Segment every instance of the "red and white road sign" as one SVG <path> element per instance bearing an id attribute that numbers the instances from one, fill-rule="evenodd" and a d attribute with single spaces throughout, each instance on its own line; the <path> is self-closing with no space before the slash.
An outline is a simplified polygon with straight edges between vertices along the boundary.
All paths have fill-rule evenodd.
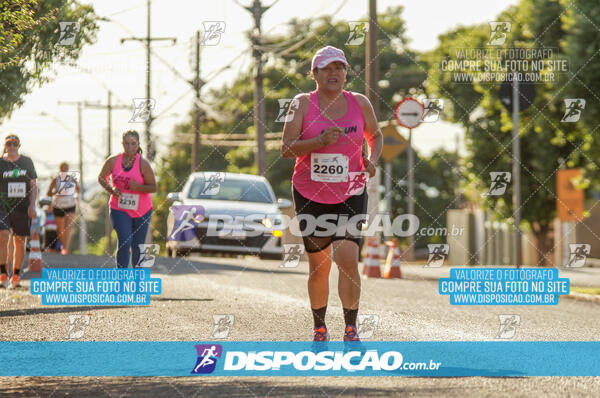
<path id="1" fill-rule="evenodd" d="M 424 107 L 419 101 L 411 97 L 405 98 L 396 105 L 394 112 L 395 117 L 399 125 L 411 129 L 416 127 L 422 122 L 423 116 L 425 112 Z"/>

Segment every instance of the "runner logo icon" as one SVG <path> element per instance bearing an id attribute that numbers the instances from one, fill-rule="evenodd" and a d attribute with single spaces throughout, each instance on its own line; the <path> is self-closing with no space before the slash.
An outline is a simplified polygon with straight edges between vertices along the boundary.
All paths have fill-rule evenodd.
<path id="1" fill-rule="evenodd" d="M 211 196 L 217 195 L 219 193 L 221 185 L 224 181 L 224 173 L 215 172 L 217 173 L 205 173 L 208 177 L 202 190 L 200 194 L 202 195 Z"/>
<path id="2" fill-rule="evenodd" d="M 204 220 L 204 208 L 199 205 L 195 206 L 191 205 L 174 205 L 170 209 L 174 216 L 174 224 L 171 232 L 168 237 L 168 240 L 183 241 L 188 241 L 193 240 L 196 236 L 195 230 L 198 224 Z"/>
<path id="3" fill-rule="evenodd" d="M 85 315 L 76 314 L 68 316 L 69 320 L 69 328 L 67 334 L 67 338 L 72 339 L 77 339 L 82 338 L 85 332 L 86 327 L 90 324 L 90 315 Z"/>
<path id="4" fill-rule="evenodd" d="M 429 253 L 427 263 L 425 267 L 435 268 L 433 267 L 441 267 L 443 264 L 449 253 L 449 244 L 427 244 Z"/>
<path id="5" fill-rule="evenodd" d="M 295 98 L 293 99 L 278 99 L 279 107 L 279 112 L 275 122 L 281 122 L 288 123 L 292 121 L 294 117 L 295 113 L 298 109 L 299 105 L 299 100 Z"/>
<path id="6" fill-rule="evenodd" d="M 71 46 L 74 42 L 77 34 L 80 30 L 80 26 L 79 22 L 59 22 L 60 34 L 57 44 L 58 45 Z"/>
<path id="7" fill-rule="evenodd" d="M 502 45 L 506 42 L 507 35 L 511 30 L 511 22 L 495 21 L 497 22 L 489 22 L 491 30 L 490 34 L 490 38 L 487 44 L 494 46 L 498 45 Z"/>
<path id="8" fill-rule="evenodd" d="M 487 192 L 482 194 L 482 197 L 491 196 L 499 196 L 504 194 L 508 185 L 511 180 L 511 172 L 490 172 L 491 182 L 490 188 Z"/>
<path id="9" fill-rule="evenodd" d="M 443 109 L 443 99 L 432 98 L 430 99 L 424 99 L 424 113 L 422 118 L 422 122 L 427 123 L 432 123 L 438 121 L 441 113 Z"/>
<path id="10" fill-rule="evenodd" d="M 133 113 L 132 117 L 129 121 L 129 123 L 145 123 L 150 119 L 151 113 L 155 106 L 155 99 L 151 98 L 133 98 Z"/>
<path id="11" fill-rule="evenodd" d="M 564 99 L 566 111 L 561 120 L 561 122 L 575 122 L 579 121 L 582 112 L 585 107 L 586 103 L 585 99 L 579 98 L 574 99 Z"/>
<path id="12" fill-rule="evenodd" d="M 234 321 L 234 315 L 227 314 L 225 315 L 213 315 L 213 321 L 214 325 L 212 335 L 211 333 L 211 338 L 216 339 L 223 339 L 227 338 L 233 325 Z"/>
<path id="13" fill-rule="evenodd" d="M 70 196 L 75 194 L 76 190 L 76 181 L 78 180 L 79 172 L 77 171 L 70 171 L 66 172 L 60 172 L 56 182 L 56 195 L 63 196 Z"/>
<path id="14" fill-rule="evenodd" d="M 304 246 L 300 244 L 284 244 L 284 258 L 280 268 L 296 268 L 298 265 L 302 254 L 304 254 Z"/>
<path id="15" fill-rule="evenodd" d="M 380 319 L 379 315 L 375 314 L 358 314 L 358 333 L 361 338 L 370 338 L 373 334 L 379 323 Z"/>
<path id="16" fill-rule="evenodd" d="M 348 22 L 349 30 L 349 35 L 347 40 L 345 44 L 349 46 L 358 46 L 363 44 L 367 34 L 369 30 L 369 23 L 364 21 L 354 21 L 352 22 Z"/>
<path id="17" fill-rule="evenodd" d="M 198 358 L 195 366 L 191 373 L 192 374 L 206 374 L 214 372 L 217 362 L 217 358 L 221 358 L 223 350 L 221 345 L 217 344 L 210 345 L 204 344 L 195 345 L 197 352 Z"/>
<path id="18" fill-rule="evenodd" d="M 140 252 L 140 257 L 138 262 L 137 267 L 148 268 L 152 267 L 154 265 L 156 257 L 159 253 L 160 249 L 160 244 L 140 244 L 138 245 Z"/>
<path id="19" fill-rule="evenodd" d="M 569 244 L 569 249 L 570 253 L 568 263 L 564 266 L 569 268 L 584 267 L 587 257 L 590 253 L 591 248 L 590 244 Z"/>
<path id="20" fill-rule="evenodd" d="M 203 38 L 201 42 L 203 46 L 214 46 L 219 44 L 221 39 L 221 35 L 225 32 L 225 21 L 203 21 L 204 33 Z"/>
<path id="21" fill-rule="evenodd" d="M 509 315 L 505 315 L 501 314 L 499 316 L 500 323 L 500 327 L 498 333 L 495 338 L 498 339 L 510 339 L 514 337 L 516 333 L 516 326 L 520 325 L 520 315 L 515 315 L 513 314 Z"/>
<path id="22" fill-rule="evenodd" d="M 348 188 L 346 194 L 349 195 L 361 195 L 364 191 L 364 189 L 367 183 L 367 174 L 364 172 L 349 172 L 349 183 Z"/>

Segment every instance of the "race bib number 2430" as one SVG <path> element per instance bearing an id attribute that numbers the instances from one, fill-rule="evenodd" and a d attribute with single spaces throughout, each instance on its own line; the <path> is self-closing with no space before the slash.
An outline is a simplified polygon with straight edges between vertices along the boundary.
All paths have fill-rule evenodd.
<path id="1" fill-rule="evenodd" d="M 118 206 L 120 209 L 131 210 L 138 210 L 139 198 L 139 194 L 135 194 L 121 193 L 121 194 L 118 199 Z"/>

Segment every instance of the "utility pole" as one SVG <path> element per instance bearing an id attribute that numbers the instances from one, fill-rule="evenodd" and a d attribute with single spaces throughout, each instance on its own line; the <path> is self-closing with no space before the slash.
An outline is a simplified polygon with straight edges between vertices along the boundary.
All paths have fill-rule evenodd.
<path id="1" fill-rule="evenodd" d="M 200 99 L 200 91 L 205 82 L 200 79 L 200 44 L 201 40 L 200 35 L 200 31 L 197 31 L 195 37 L 195 77 L 192 82 L 195 92 L 194 110 L 195 114 L 194 119 L 194 138 L 192 152 L 191 173 L 197 171 L 199 160 L 200 134 L 200 122 L 201 118 Z"/>
<path id="2" fill-rule="evenodd" d="M 137 37 L 121 38 L 121 44 L 128 40 L 145 42 L 146 46 L 146 99 L 150 101 L 151 95 L 151 41 L 160 41 L 169 40 L 176 44 L 176 38 L 172 37 L 151 37 L 151 0 L 147 0 L 147 33 L 146 37 Z M 151 132 L 151 125 L 153 120 L 152 113 L 150 106 L 148 110 L 149 116 L 145 124 L 146 155 L 149 161 L 153 161 L 155 154 L 155 149 L 152 141 Z"/>
<path id="3" fill-rule="evenodd" d="M 366 51 L 365 56 L 365 94 L 372 104 L 377 119 L 380 119 L 380 109 L 379 98 L 377 94 L 378 90 L 379 70 L 379 60 L 377 56 L 377 33 L 378 29 L 376 0 L 369 0 L 369 27 L 367 35 Z"/>
<path id="4" fill-rule="evenodd" d="M 84 186 L 83 152 L 82 127 L 82 113 L 83 103 L 80 101 L 73 102 L 63 101 L 59 101 L 58 105 L 73 105 L 77 106 L 78 130 L 78 143 L 79 165 L 79 174 L 80 172 L 79 185 L 80 197 L 83 202 L 84 196 L 85 191 Z M 79 241 L 80 245 L 80 254 L 85 255 L 87 254 L 87 231 L 85 219 L 81 210 L 81 206 L 79 206 L 80 220 L 80 237 Z"/>
<path id="5" fill-rule="evenodd" d="M 263 7 L 260 0 L 254 0 L 252 5 L 244 8 L 252 14 L 255 23 L 254 30 L 250 35 L 253 48 L 253 55 L 255 62 L 253 77 L 254 77 L 254 91 L 253 98 L 254 102 L 253 113 L 254 125 L 256 132 L 257 149 L 256 152 L 256 162 L 258 174 L 263 176 L 266 172 L 265 126 L 265 111 L 262 66 L 262 54 L 259 48 L 262 42 L 261 33 L 261 20 L 262 16 L 271 6 L 267 7 Z"/>
<path id="6" fill-rule="evenodd" d="M 512 162 L 513 184 L 513 196 L 512 198 L 514 214 L 514 223 L 515 229 L 513 237 L 516 262 L 516 266 L 520 267 L 522 262 L 521 233 L 520 229 L 521 213 L 520 169 L 520 150 L 519 127 L 519 82 L 518 73 L 514 71 L 513 76 L 512 94 L 513 96 L 512 122 L 513 120 L 512 143 L 513 157 Z"/>
<path id="7" fill-rule="evenodd" d="M 111 140 L 112 132 L 111 128 L 112 124 L 112 109 L 123 109 L 127 110 L 131 109 L 130 106 L 122 105 L 113 105 L 111 100 L 112 94 L 110 90 L 107 93 L 107 104 L 105 105 L 98 103 L 94 103 L 84 102 L 83 105 L 88 108 L 103 109 L 107 109 L 107 151 L 106 158 L 110 157 L 111 153 Z M 112 256 L 112 237 L 111 235 L 112 231 L 108 205 L 105 208 L 105 234 L 107 238 L 107 243 L 106 256 Z"/>

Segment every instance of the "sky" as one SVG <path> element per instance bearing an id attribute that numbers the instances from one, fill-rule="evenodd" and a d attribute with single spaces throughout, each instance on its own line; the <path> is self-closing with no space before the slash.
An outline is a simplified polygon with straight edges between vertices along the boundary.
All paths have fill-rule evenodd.
<path id="1" fill-rule="evenodd" d="M 35 88 L 26 98 L 25 105 L 14 111 L 10 118 L 0 121 L 0 134 L 18 133 L 22 142 L 21 152 L 33 157 L 40 178 L 46 178 L 54 174 L 60 162 L 67 161 L 74 170 L 78 165 L 77 139 L 77 112 L 75 106 L 58 102 L 86 101 L 106 104 L 107 90 L 113 91 L 113 103 L 130 106 L 133 98 L 145 97 L 145 49 L 143 43 L 130 41 L 120 43 L 121 38 L 146 35 L 146 0 L 81 1 L 93 5 L 97 15 L 108 18 L 111 22 L 101 22 L 96 43 L 85 48 L 76 68 L 57 64 L 52 70 L 53 82 Z M 152 0 L 152 37 L 176 37 L 178 42 L 158 41 L 153 43 L 152 78 L 152 97 L 156 99 L 153 128 L 159 154 L 170 144 L 173 126 L 184 121 L 192 105 L 193 92 L 187 80 L 193 77 L 191 62 L 191 40 L 196 30 L 202 29 L 202 21 L 225 21 L 225 31 L 218 45 L 202 47 L 201 77 L 208 82 L 202 90 L 221 86 L 252 65 L 249 43 L 246 34 L 253 24 L 250 14 L 239 5 L 250 5 L 251 0 L 201 0 Z M 495 16 L 518 0 L 487 2 L 476 0 L 437 1 L 431 0 L 409 0 L 401 1 L 379 0 L 377 6 L 380 13 L 390 6 L 403 4 L 407 35 L 412 49 L 423 51 L 435 48 L 438 35 L 457 26 L 494 21 Z M 264 33 L 283 32 L 290 18 L 329 15 L 337 11 L 333 20 L 354 21 L 364 19 L 368 10 L 368 0 L 316 0 L 312 1 L 279 0 L 264 14 L 262 25 Z M 84 182 L 94 182 L 107 153 L 107 117 L 105 109 L 84 108 L 82 120 L 84 143 Z M 413 131 L 414 148 L 425 156 L 438 147 L 455 150 L 457 134 L 462 139 L 462 128 L 440 121 L 422 125 Z M 143 123 L 130 123 L 131 109 L 112 111 L 112 154 L 120 152 L 120 136 L 123 131 L 134 128 L 143 133 Z M 273 0 L 262 0 L 265 5 L 273 4 Z"/>

